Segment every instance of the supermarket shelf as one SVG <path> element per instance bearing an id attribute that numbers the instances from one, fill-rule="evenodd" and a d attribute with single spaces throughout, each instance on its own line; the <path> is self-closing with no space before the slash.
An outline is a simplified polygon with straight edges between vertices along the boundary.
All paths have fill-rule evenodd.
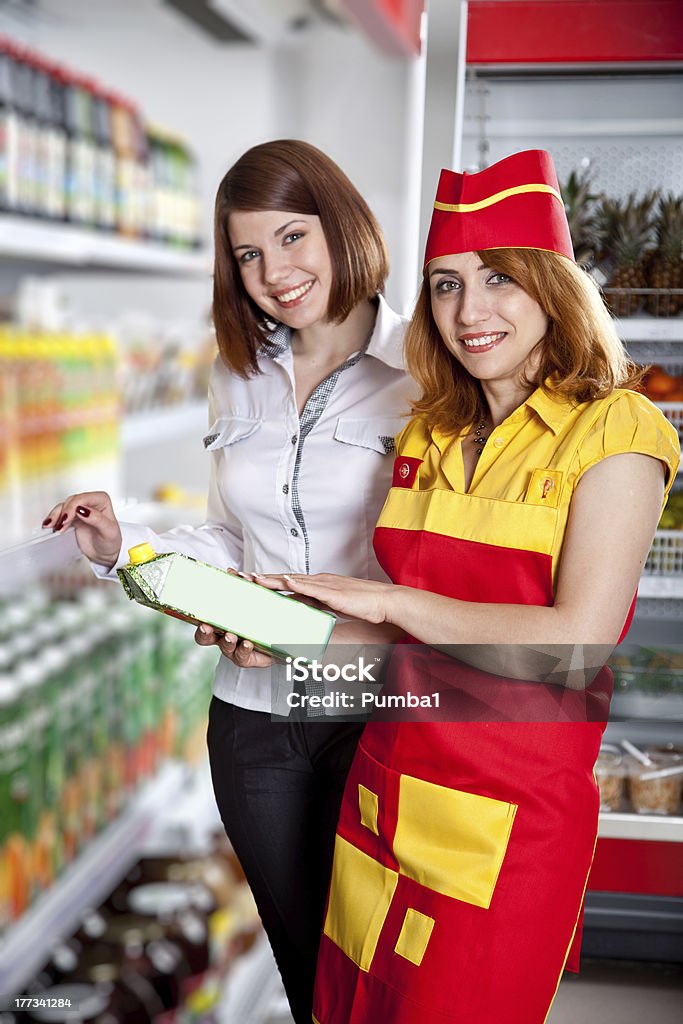
<path id="1" fill-rule="evenodd" d="M 10 998 L 18 994 L 46 959 L 53 944 L 74 931 L 87 907 L 98 906 L 134 862 L 143 841 L 158 819 L 173 803 L 188 776 L 188 768 L 178 763 L 169 763 L 135 796 L 119 818 L 94 839 L 51 888 L 23 916 L 0 942 L 0 1000 Z"/>
<path id="2" fill-rule="evenodd" d="M 599 836 L 603 838 L 611 838 L 675 842 L 683 843 L 683 816 L 677 816 L 636 814 L 622 812 L 608 812 L 600 812 L 599 825 Z"/>
<path id="3" fill-rule="evenodd" d="M 204 252 L 178 250 L 156 243 L 135 241 L 112 235 L 71 226 L 9 215 L 0 215 L 0 258 L 44 262 L 65 266 L 107 268 L 120 271 L 140 271 L 154 273 L 208 276 L 210 272 L 210 260 Z"/>
<path id="4" fill-rule="evenodd" d="M 524 119 L 515 117 L 503 119 L 487 118 L 486 129 L 488 135 L 496 138 L 545 137 L 579 137 L 584 138 L 594 136 L 601 138 L 612 136 L 671 136 L 678 137 L 683 131 L 683 118 L 596 118 L 576 120 L 565 118 L 557 118 L 549 119 L 535 118 Z M 470 116 L 465 119 L 470 122 L 480 120 Z"/>
<path id="5" fill-rule="evenodd" d="M 207 404 L 205 399 L 173 406 L 164 407 L 130 415 L 123 421 L 122 432 L 122 442 L 124 450 L 128 451 L 160 441 L 166 442 L 171 439 L 194 433 L 199 437 L 204 433 L 207 425 Z"/>
<path id="6" fill-rule="evenodd" d="M 616 325 L 619 336 L 624 342 L 655 341 L 683 341 L 683 318 L 679 316 L 673 317 L 659 317 L 643 315 L 617 319 Z"/>
<path id="7" fill-rule="evenodd" d="M 12 596 L 32 583 L 51 573 L 62 569 L 81 556 L 74 529 L 70 527 L 62 533 L 55 534 L 50 529 L 38 532 L 13 546 L 0 549 L 0 598 Z M 114 512 L 121 521 L 149 526 L 160 531 L 169 529 L 181 522 L 191 525 L 199 525 L 204 517 L 204 506 L 188 507 L 151 501 L 145 502 L 124 499 L 114 501 Z"/>
<path id="8" fill-rule="evenodd" d="M 69 564 L 80 556 L 74 529 L 70 528 L 62 533 L 56 534 L 49 530 L 11 547 L 0 549 L 0 597 L 11 596 L 51 571 Z"/>
<path id="9" fill-rule="evenodd" d="M 675 599 L 683 599 L 683 575 L 675 576 L 653 575 L 643 575 L 640 580 L 638 588 L 638 598 Z"/>

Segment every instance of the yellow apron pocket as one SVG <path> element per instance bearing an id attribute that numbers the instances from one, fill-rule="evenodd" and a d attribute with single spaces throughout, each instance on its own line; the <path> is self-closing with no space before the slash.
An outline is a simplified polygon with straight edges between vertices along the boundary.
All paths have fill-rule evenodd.
<path id="1" fill-rule="evenodd" d="M 427 916 L 412 908 L 408 907 L 395 948 L 396 953 L 416 965 L 420 966 L 430 938 L 435 922 L 433 918 Z"/>
<path id="2" fill-rule="evenodd" d="M 337 835 L 336 839 L 328 908 L 323 932 L 363 971 L 368 972 L 398 881 L 398 873 L 386 867 Z"/>
<path id="3" fill-rule="evenodd" d="M 378 816 L 379 804 L 377 794 L 373 792 L 361 784 L 358 784 L 360 819 L 362 825 L 372 831 L 375 835 L 379 835 L 378 824 Z"/>
<path id="4" fill-rule="evenodd" d="M 393 848 L 401 873 L 433 891 L 487 909 L 490 904 L 509 840 L 517 805 L 496 799 L 437 785 L 411 776 L 401 775 L 398 819 Z"/>

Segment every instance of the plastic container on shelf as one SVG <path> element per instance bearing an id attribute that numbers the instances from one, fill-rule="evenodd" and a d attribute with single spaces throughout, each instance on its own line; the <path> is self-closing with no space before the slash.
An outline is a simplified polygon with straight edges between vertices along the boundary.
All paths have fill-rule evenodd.
<path id="1" fill-rule="evenodd" d="M 637 814 L 675 815 L 679 811 L 683 786 L 683 759 L 673 754 L 650 752 L 649 757 L 653 764 L 645 765 L 634 759 L 629 759 L 628 765 L 629 793 L 632 810 Z"/>
<path id="2" fill-rule="evenodd" d="M 602 744 L 595 768 L 600 795 L 600 810 L 609 812 L 620 810 L 623 802 L 626 773 L 622 754 L 618 747 L 610 744 Z"/>

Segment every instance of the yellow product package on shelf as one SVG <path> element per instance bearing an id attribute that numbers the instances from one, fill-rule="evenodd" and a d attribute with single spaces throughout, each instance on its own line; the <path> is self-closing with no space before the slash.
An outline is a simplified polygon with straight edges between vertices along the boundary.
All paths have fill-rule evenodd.
<path id="1" fill-rule="evenodd" d="M 279 658 L 304 656 L 309 661 L 320 659 L 324 653 L 336 620 L 334 616 L 178 552 L 157 555 L 150 544 L 141 544 L 129 550 L 129 563 L 116 571 L 129 598 L 143 605 L 195 624 L 206 623 L 221 631 L 232 633 L 253 643 L 255 647 Z"/>

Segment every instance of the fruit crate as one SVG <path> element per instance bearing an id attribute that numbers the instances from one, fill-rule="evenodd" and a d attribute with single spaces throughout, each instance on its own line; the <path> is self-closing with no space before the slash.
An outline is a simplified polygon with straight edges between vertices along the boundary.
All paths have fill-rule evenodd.
<path id="1" fill-rule="evenodd" d="M 644 569 L 644 574 L 651 575 L 683 575 L 683 530 L 657 530 Z"/>
<path id="2" fill-rule="evenodd" d="M 683 445 L 683 361 L 680 354 L 673 358 L 668 356 L 641 360 L 650 367 L 642 386 L 643 393 L 654 402 L 676 429 Z M 681 324 L 681 337 L 678 348 L 683 349 L 683 318 Z M 638 356 L 634 353 L 633 358 L 640 362 Z"/>
<path id="3" fill-rule="evenodd" d="M 604 287 L 602 290 L 607 306 L 617 317 L 627 317 L 645 313 L 658 317 L 676 317 L 683 309 L 683 288 L 660 289 L 654 288 L 618 288 Z"/>

